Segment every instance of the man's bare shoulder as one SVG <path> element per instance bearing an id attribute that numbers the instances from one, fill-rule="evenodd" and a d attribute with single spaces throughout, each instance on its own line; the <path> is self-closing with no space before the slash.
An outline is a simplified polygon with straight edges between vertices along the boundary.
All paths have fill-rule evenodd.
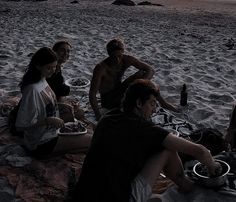
<path id="1" fill-rule="evenodd" d="M 134 64 L 139 61 L 138 59 L 133 56 L 128 54 L 124 54 L 123 56 L 123 60 L 124 64 L 125 64 L 129 66 L 130 66 Z"/>
<path id="2" fill-rule="evenodd" d="M 126 60 L 130 60 L 135 59 L 135 57 L 131 55 L 127 54 L 123 54 L 123 59 Z"/>
<path id="3" fill-rule="evenodd" d="M 94 73 L 100 73 L 104 72 L 107 67 L 106 62 L 105 64 L 105 60 L 103 60 L 103 61 L 97 64 L 94 69 Z"/>

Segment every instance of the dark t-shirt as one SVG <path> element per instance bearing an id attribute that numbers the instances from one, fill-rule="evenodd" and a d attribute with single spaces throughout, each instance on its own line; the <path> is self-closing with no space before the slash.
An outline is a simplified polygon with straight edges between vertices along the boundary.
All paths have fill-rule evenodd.
<path id="1" fill-rule="evenodd" d="M 49 78 L 47 80 L 48 83 L 56 95 L 58 97 L 62 96 L 66 96 L 69 95 L 70 91 L 70 87 L 65 84 L 64 81 L 64 77 L 62 76 L 62 72 L 60 71 L 56 73 L 55 73 Z"/>
<path id="2" fill-rule="evenodd" d="M 93 201 L 94 202 L 128 202 L 131 188 L 131 183 L 143 167 L 148 158 L 149 158 L 154 154 L 163 151 L 162 142 L 168 134 L 169 132 L 141 118 L 134 114 L 126 114 L 122 113 L 118 110 L 114 110 L 106 115 L 97 125 L 89 151 L 85 159 L 79 180 L 76 186 L 76 189 L 74 193 L 74 201 L 85 202 Z"/>

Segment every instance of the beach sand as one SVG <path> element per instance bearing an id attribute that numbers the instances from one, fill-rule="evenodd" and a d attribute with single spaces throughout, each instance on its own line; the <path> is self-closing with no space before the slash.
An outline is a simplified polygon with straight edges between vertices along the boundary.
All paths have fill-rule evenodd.
<path id="1" fill-rule="evenodd" d="M 224 133 L 229 123 L 229 117 L 236 95 L 236 1 L 220 0 L 210 0 L 206 1 L 194 0 L 152 0 L 151 2 L 160 4 L 164 6 L 120 6 L 112 5 L 110 0 L 80 0 L 72 5 L 72 0 L 51 0 L 39 2 L 33 1 L 0 1 L 0 105 L 7 101 L 9 97 L 20 96 L 18 84 L 30 60 L 30 56 L 39 48 L 45 46 L 51 47 L 57 41 L 63 39 L 69 40 L 72 46 L 71 57 L 65 65 L 63 72 L 66 79 L 79 76 L 91 79 L 94 66 L 107 56 L 105 47 L 108 40 L 117 37 L 122 38 L 126 45 L 126 52 L 131 54 L 153 66 L 155 70 L 154 81 L 160 86 L 161 94 L 170 102 L 179 106 L 181 86 L 186 83 L 188 91 L 188 106 L 183 108 L 181 113 L 175 114 L 176 117 L 184 118 L 198 128 L 205 127 L 213 127 Z M 94 115 L 88 100 L 88 86 L 83 90 L 72 90 L 70 97 L 79 100 L 86 111 L 86 116 L 94 122 Z M 132 67 L 126 76 L 135 71 Z M 141 0 L 133 1 L 138 4 Z"/>
<path id="2" fill-rule="evenodd" d="M 123 39 L 126 45 L 126 52 L 131 54 L 153 66 L 155 70 L 155 75 L 153 79 L 160 87 L 162 95 L 170 102 L 179 105 L 181 86 L 186 83 L 188 90 L 188 107 L 183 108 L 181 117 L 184 113 L 186 119 L 198 127 L 215 127 L 224 133 L 227 126 L 232 105 L 236 97 L 236 8 L 236 1 L 212 1 L 158 0 L 150 2 L 162 4 L 164 6 L 121 6 L 111 5 L 112 1 L 85 0 L 73 5 L 70 0 L 51 0 L 39 2 L 31 1 L 1 1 L 0 3 L 0 85 L 0 93 L 3 97 L 7 95 L 15 95 L 18 88 L 18 84 L 30 59 L 30 55 L 43 46 L 52 47 L 53 43 L 62 39 L 68 39 L 73 46 L 70 59 L 66 64 L 63 71 L 66 79 L 77 76 L 81 76 L 91 79 L 93 69 L 96 64 L 107 56 L 105 48 L 107 41 L 115 37 L 119 37 Z M 87 111 L 87 116 L 94 120 L 94 116 L 88 101 L 88 87 L 83 91 L 72 91 L 71 96 L 81 101 L 82 105 Z M 127 74 L 132 73 L 135 69 L 131 69 Z M 140 0 L 134 2 L 139 4 Z"/>

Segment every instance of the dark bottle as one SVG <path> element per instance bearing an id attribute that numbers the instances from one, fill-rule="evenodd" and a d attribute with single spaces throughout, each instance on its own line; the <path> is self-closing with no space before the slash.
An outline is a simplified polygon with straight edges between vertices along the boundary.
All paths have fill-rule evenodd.
<path id="1" fill-rule="evenodd" d="M 183 86 L 181 92 L 180 105 L 183 106 L 187 105 L 187 96 L 188 96 L 186 84 L 183 84 Z"/>

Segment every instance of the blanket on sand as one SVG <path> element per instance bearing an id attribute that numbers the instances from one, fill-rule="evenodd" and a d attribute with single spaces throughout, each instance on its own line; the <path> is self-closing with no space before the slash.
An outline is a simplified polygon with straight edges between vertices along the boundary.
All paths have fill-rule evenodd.
<path id="1" fill-rule="evenodd" d="M 30 157 L 23 148 L 21 143 L 21 139 L 10 134 L 7 122 L 9 113 L 19 100 L 18 97 L 13 96 L 4 100 L 2 98 L 0 105 L 0 201 L 9 202 L 13 201 L 22 202 L 30 202 L 35 201 L 39 202 L 54 201 L 60 202 L 65 200 L 67 196 L 70 192 L 78 179 L 85 155 L 84 153 L 76 154 L 68 154 L 48 159 L 41 160 Z M 173 182 L 164 176 L 160 176 L 156 181 L 156 183 L 153 189 L 153 193 L 159 194 L 163 201 L 214 201 L 231 201 L 235 200 L 236 194 L 236 166 L 234 162 L 236 162 L 236 153 L 228 153 L 224 152 L 219 156 L 231 165 L 231 175 L 224 186 L 217 190 L 209 189 L 199 186 L 191 193 L 187 195 L 179 193 Z M 186 137 L 195 129 L 194 126 L 183 119 L 177 118 L 172 114 L 162 109 L 160 109 L 153 117 L 153 121 L 162 126 L 168 129 L 174 129 L 182 134 Z M 192 164 L 188 162 L 188 167 L 185 166 L 186 170 L 191 169 Z"/>
<path id="2" fill-rule="evenodd" d="M 0 201 L 9 202 L 13 201 L 22 202 L 47 202 L 52 201 L 61 202 L 65 200 L 79 178 L 81 168 L 85 157 L 85 153 L 73 154 L 67 154 L 47 159 L 36 159 L 29 156 L 22 145 L 22 138 L 14 136 L 10 133 L 8 125 L 8 117 L 10 112 L 19 101 L 19 97 L 15 96 L 1 96 L 0 105 Z M 162 193 L 172 184 L 171 180 L 160 176 L 153 191 L 156 193 Z"/>

